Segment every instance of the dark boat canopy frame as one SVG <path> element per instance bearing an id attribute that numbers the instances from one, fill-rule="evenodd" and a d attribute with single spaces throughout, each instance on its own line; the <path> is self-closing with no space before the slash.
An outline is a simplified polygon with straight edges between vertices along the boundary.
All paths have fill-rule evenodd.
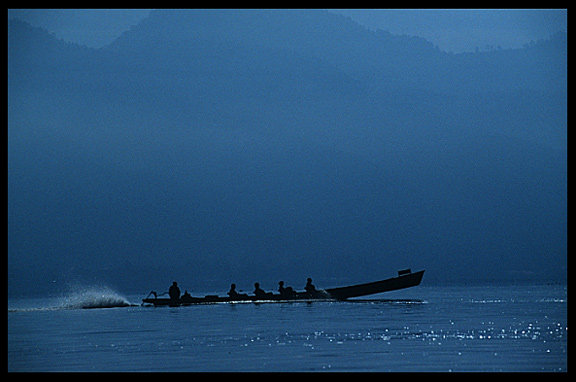
<path id="1" fill-rule="evenodd" d="M 224 297 L 213 295 L 208 295 L 204 297 L 192 297 L 188 295 L 182 296 L 177 300 L 173 300 L 169 298 L 146 298 L 142 300 L 144 304 L 152 304 L 156 306 L 160 306 L 164 305 L 173 306 L 227 302 L 271 302 L 294 301 L 335 300 L 344 300 L 351 298 L 392 291 L 416 286 L 420 284 L 425 270 L 412 273 L 410 269 L 398 271 L 398 276 L 384 280 L 350 286 L 320 290 L 315 293 L 311 294 L 307 292 L 297 292 L 293 296 L 288 298 L 277 294 L 268 294 L 264 297 L 241 295 L 233 298 L 228 296 Z"/>

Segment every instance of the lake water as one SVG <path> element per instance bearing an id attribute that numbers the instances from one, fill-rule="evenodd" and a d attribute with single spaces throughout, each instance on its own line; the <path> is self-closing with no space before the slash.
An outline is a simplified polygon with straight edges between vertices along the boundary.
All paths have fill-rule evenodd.
<path id="1" fill-rule="evenodd" d="M 563 285 L 500 286 L 499 285 L 441 287 L 423 286 L 374 296 L 371 300 L 351 302 L 246 303 L 201 305 L 174 308 L 133 306 L 102 309 L 80 309 L 87 306 L 114 306 L 127 302 L 138 304 L 143 296 L 124 296 L 107 289 L 86 290 L 63 298 L 41 299 L 8 299 L 8 371 L 314 371 L 567 371 L 567 287 Z"/>

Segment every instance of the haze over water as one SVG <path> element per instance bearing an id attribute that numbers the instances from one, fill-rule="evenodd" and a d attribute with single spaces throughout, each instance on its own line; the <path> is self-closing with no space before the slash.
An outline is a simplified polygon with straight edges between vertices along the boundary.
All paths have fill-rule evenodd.
<path id="1" fill-rule="evenodd" d="M 423 38 L 394 35 L 383 30 L 371 31 L 340 15 L 322 10 L 157 10 L 105 47 L 93 49 L 65 42 L 16 19 L 9 20 L 8 101 L 8 258 L 9 293 L 60 292 L 71 282 L 100 283 L 124 289 L 149 289 L 151 284 L 167 285 L 175 279 L 195 284 L 290 280 L 312 277 L 352 284 L 385 278 L 404 268 L 426 269 L 429 281 L 481 280 L 566 280 L 567 205 L 566 138 L 567 51 L 566 34 L 561 32 L 522 48 L 458 54 L 445 53 Z"/>

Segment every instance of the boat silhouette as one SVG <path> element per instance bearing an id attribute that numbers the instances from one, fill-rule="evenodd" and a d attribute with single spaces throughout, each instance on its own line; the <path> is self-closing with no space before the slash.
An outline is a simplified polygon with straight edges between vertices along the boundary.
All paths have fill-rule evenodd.
<path id="1" fill-rule="evenodd" d="M 203 297 L 194 297 L 186 293 L 178 298 L 159 298 L 155 292 L 151 292 L 148 296 L 142 300 L 143 305 L 148 304 L 156 306 L 184 306 L 198 304 L 231 303 L 242 302 L 268 302 L 321 301 L 342 301 L 351 298 L 364 296 L 413 287 L 419 285 L 424 274 L 424 270 L 412 273 L 410 269 L 398 271 L 398 276 L 383 280 L 356 285 L 333 288 L 311 292 L 306 291 L 302 292 L 295 292 L 288 296 L 280 294 L 268 293 L 264 295 L 256 295 L 252 296 L 245 294 L 238 294 L 234 296 L 229 296 L 207 295 Z"/>

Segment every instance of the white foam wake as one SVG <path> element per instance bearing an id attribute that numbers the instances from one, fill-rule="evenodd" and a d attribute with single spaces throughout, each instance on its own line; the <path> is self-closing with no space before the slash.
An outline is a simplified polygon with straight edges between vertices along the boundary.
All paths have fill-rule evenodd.
<path id="1" fill-rule="evenodd" d="M 125 297 L 114 291 L 106 287 L 92 287 L 80 290 L 76 290 L 69 295 L 62 298 L 60 302 L 60 307 L 66 309 L 108 308 L 130 306 L 130 302 Z"/>
<path id="2" fill-rule="evenodd" d="M 124 296 L 113 290 L 107 287 L 76 287 L 71 289 L 71 292 L 61 297 L 55 298 L 20 300 L 16 303 L 17 307 L 10 307 L 7 312 L 25 312 L 40 311 L 61 310 L 84 309 L 110 308 L 119 307 L 134 306 Z"/>

